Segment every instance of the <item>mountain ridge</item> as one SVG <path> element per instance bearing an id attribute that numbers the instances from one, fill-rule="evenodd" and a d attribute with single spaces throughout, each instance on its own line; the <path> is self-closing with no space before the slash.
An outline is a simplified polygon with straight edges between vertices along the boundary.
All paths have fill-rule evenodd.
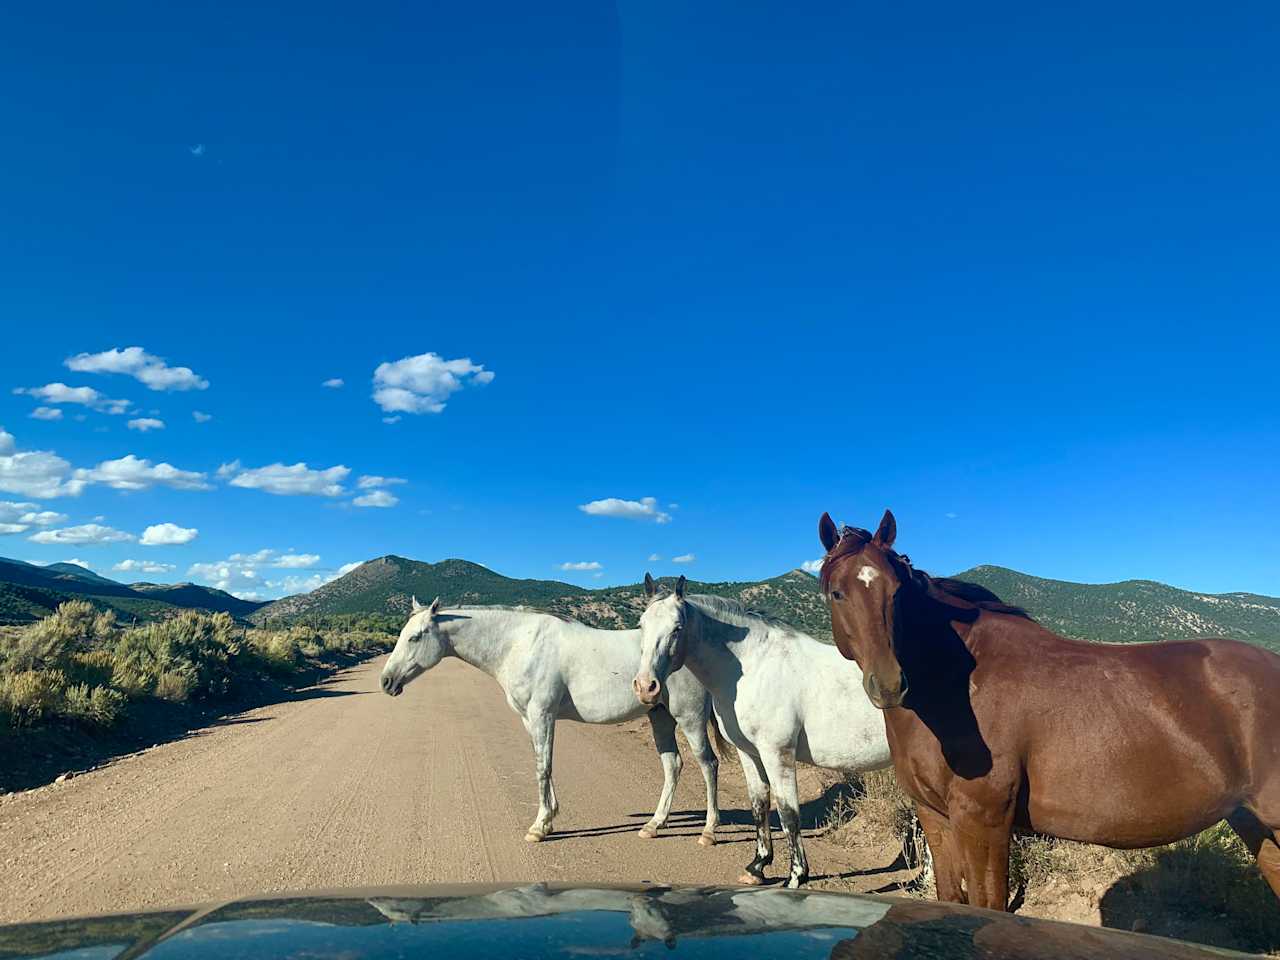
<path id="1" fill-rule="evenodd" d="M 995 565 L 979 565 L 955 575 L 993 590 L 1006 602 L 1021 606 L 1047 627 L 1066 636 L 1096 641 L 1125 642 L 1219 636 L 1252 642 L 1280 652 L 1280 599 L 1242 592 L 1207 595 L 1148 580 L 1129 580 L 1111 584 L 1084 584 L 1038 577 Z M 489 603 L 524 605 L 562 614 L 596 626 L 617 629 L 634 626 L 645 604 L 640 583 L 592 589 L 552 580 L 513 580 L 471 561 L 450 558 L 433 564 L 388 554 L 365 563 L 352 572 L 309 593 L 271 602 L 249 616 L 258 623 L 331 615 L 409 613 L 412 595 L 424 603 L 439 595 L 446 604 Z M 813 575 L 797 569 L 760 581 L 690 581 L 689 590 L 731 597 L 795 626 L 820 639 L 831 640 L 829 611 Z"/>

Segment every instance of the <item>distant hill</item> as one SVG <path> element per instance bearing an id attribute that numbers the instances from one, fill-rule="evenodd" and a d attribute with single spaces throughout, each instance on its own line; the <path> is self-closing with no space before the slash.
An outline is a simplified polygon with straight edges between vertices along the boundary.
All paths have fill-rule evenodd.
<path id="1" fill-rule="evenodd" d="M 66 562 L 59 562 L 46 565 L 40 569 L 74 577 L 94 583 L 108 584 L 116 586 L 121 586 L 119 582 L 104 577 L 88 569 L 77 564 Z"/>
<path id="2" fill-rule="evenodd" d="M 1006 602 L 1021 606 L 1048 628 L 1071 637 L 1111 642 L 1125 642 L 1217 636 L 1249 641 L 1280 652 L 1280 599 L 1244 593 L 1208 594 L 1186 591 L 1153 581 L 1133 580 L 1109 584 L 1084 584 L 1040 578 L 998 566 L 983 565 L 956 575 L 989 588 Z"/>
<path id="3" fill-rule="evenodd" d="M 243 600 L 221 590 L 187 582 L 176 584 L 159 584 L 140 582 L 130 584 L 130 589 L 150 600 L 159 601 L 178 607 L 202 609 L 217 612 L 226 612 L 235 617 L 243 619 L 263 606 L 262 602 Z"/>
<path id="4" fill-rule="evenodd" d="M 157 619 L 183 608 L 223 611 L 242 619 L 260 607 L 261 603 L 241 600 L 219 590 L 192 584 L 162 585 L 143 583 L 125 585 L 101 576 L 75 564 L 63 563 L 41 566 L 20 561 L 0 558 L 0 622 L 26 622 L 46 616 L 67 599 L 85 599 L 101 609 L 113 609 L 121 619 Z"/>
<path id="5" fill-rule="evenodd" d="M 1216 595 L 1200 594 L 1149 581 L 1094 585 L 1043 579 L 997 566 L 978 566 L 956 576 L 989 587 L 1007 602 L 1022 606 L 1044 625 L 1067 636 L 1100 641 L 1121 642 L 1218 636 L 1247 640 L 1280 652 L 1280 599 L 1240 593 Z M 515 580 L 468 561 L 453 559 L 432 564 L 391 555 L 366 562 L 347 575 L 308 594 L 278 600 L 249 615 L 253 622 L 288 621 L 308 616 L 385 613 L 407 616 L 412 594 L 424 603 L 439 595 L 446 604 L 479 603 L 525 605 L 557 612 L 596 626 L 615 628 L 634 627 L 645 604 L 640 584 L 592 590 L 553 580 Z M 732 597 L 796 626 L 818 639 L 831 640 L 829 612 L 814 577 L 798 569 L 764 581 L 690 582 L 689 591 Z"/>

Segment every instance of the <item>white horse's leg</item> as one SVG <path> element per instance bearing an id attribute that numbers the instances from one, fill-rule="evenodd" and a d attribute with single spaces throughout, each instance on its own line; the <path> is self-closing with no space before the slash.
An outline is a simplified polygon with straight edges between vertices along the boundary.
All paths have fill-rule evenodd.
<path id="1" fill-rule="evenodd" d="M 524 722 L 532 740 L 539 791 L 539 809 L 537 817 L 528 830 L 525 839 L 529 842 L 539 842 L 551 833 L 553 820 L 558 808 L 551 780 L 555 722 L 555 715 L 550 711 L 531 708 Z"/>
<path id="2" fill-rule="evenodd" d="M 683 715 L 676 719 L 692 749 L 705 781 L 707 796 L 706 819 L 703 831 L 698 840 L 699 845 L 708 846 L 715 844 L 715 831 L 719 824 L 718 791 L 718 759 L 710 743 L 707 730 L 707 722 L 715 722 L 714 717 L 709 717 L 700 710 L 696 715 Z"/>
<path id="3" fill-rule="evenodd" d="M 764 882 L 764 868 L 773 862 L 773 844 L 769 819 L 770 797 L 770 786 L 764 766 L 760 761 L 739 749 L 738 753 L 748 788 L 757 835 L 756 855 L 746 868 L 746 873 L 739 878 L 740 884 L 759 885 Z"/>
<path id="4" fill-rule="evenodd" d="M 663 768 L 664 783 L 657 807 L 650 821 L 639 830 L 639 837 L 652 840 L 660 828 L 666 824 L 674 798 L 674 794 L 682 766 L 675 733 L 676 727 L 675 722 L 667 708 L 660 705 L 648 712 L 648 719 Z"/>
<path id="5" fill-rule="evenodd" d="M 794 889 L 806 882 L 809 875 L 807 857 L 804 850 L 800 829 L 799 804 L 794 753 L 787 755 L 762 751 L 762 758 L 773 792 L 782 826 L 787 835 L 791 850 L 791 864 L 787 887 Z"/>

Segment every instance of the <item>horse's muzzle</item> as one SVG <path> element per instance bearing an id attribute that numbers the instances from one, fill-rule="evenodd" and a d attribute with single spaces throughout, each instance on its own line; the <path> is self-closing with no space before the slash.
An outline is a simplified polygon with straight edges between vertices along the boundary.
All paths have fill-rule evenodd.
<path id="1" fill-rule="evenodd" d="M 397 681 L 390 676 L 384 674 L 381 678 L 381 685 L 383 692 L 393 697 L 398 696 L 403 692 L 403 683 Z"/>
<path id="2" fill-rule="evenodd" d="M 868 673 L 864 675 L 864 689 L 872 704 L 882 710 L 901 706 L 909 687 L 905 673 L 899 671 L 897 683 L 891 687 L 881 683 L 874 673 Z"/>
<path id="3" fill-rule="evenodd" d="M 650 707 L 658 702 L 661 694 L 661 683 L 654 677 L 644 678 L 637 676 L 633 681 L 633 689 L 638 701 Z"/>

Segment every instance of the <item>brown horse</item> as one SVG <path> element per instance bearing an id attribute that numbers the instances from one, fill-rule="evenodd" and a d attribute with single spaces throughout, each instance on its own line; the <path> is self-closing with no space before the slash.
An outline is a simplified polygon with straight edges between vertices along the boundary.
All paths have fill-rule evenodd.
<path id="1" fill-rule="evenodd" d="M 1255 856 L 1269 885 L 1280 896 L 1280 657 L 1249 644 L 1223 639 L 1117 645 L 1061 638 L 977 585 L 928 577 L 893 549 L 897 523 L 887 510 L 876 534 L 849 526 L 840 531 L 825 513 L 819 523 L 819 536 L 826 550 L 819 581 L 830 605 L 836 645 L 863 670 L 865 692 L 883 711 L 897 778 L 915 803 L 934 856 L 939 899 L 1007 910 L 1009 837 L 1014 829 L 1120 848 L 1148 847 L 1180 840 L 1226 818 Z"/>

